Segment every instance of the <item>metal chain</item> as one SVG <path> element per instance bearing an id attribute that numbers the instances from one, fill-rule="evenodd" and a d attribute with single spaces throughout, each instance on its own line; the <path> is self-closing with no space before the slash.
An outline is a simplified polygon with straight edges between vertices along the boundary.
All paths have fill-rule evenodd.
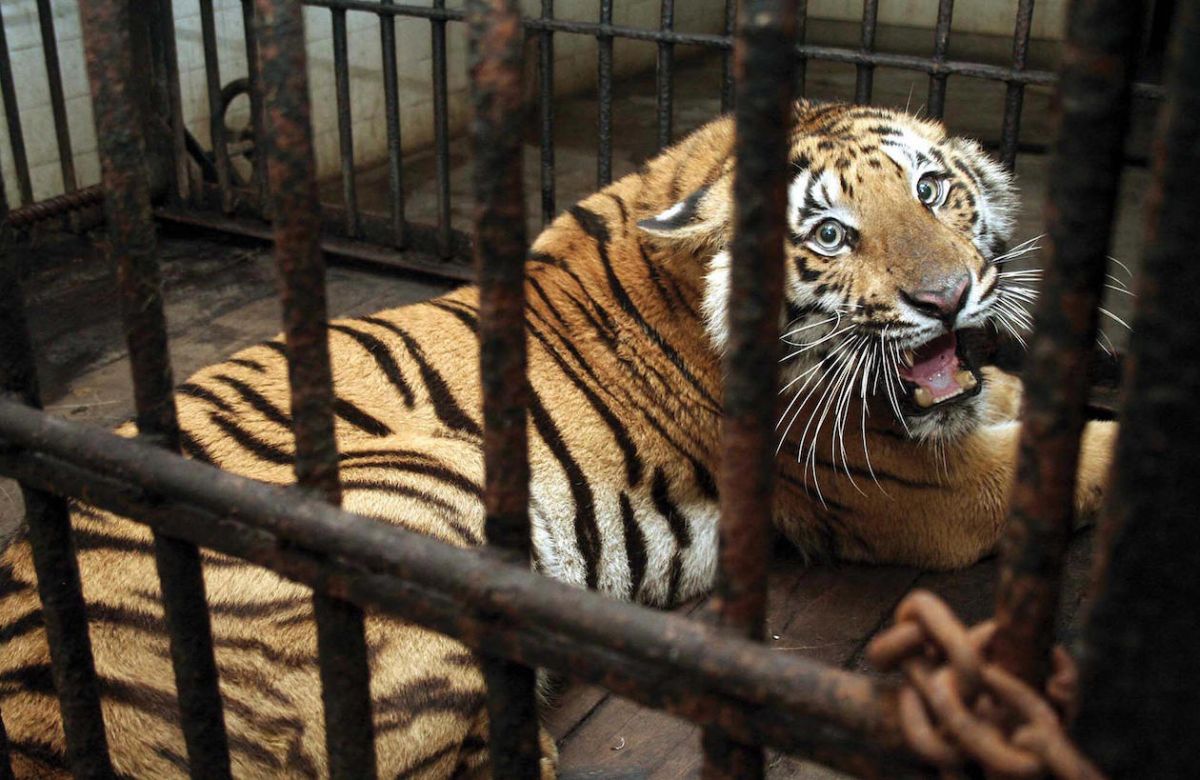
<path id="1" fill-rule="evenodd" d="M 1076 674 L 1073 660 L 1061 647 L 1054 650 L 1054 672 L 1043 695 L 985 657 L 995 627 L 991 620 L 968 629 L 936 595 L 920 590 L 911 593 L 896 607 L 895 625 L 878 635 L 868 646 L 867 657 L 874 666 L 884 671 L 899 669 L 907 679 L 899 694 L 901 724 L 908 746 L 925 760 L 946 771 L 958 770 L 971 761 L 978 763 L 990 777 L 1033 778 L 1048 775 L 1065 780 L 1104 780 L 1104 775 L 1074 745 L 1065 732 L 1064 719 L 1069 720 L 1075 698 Z"/>

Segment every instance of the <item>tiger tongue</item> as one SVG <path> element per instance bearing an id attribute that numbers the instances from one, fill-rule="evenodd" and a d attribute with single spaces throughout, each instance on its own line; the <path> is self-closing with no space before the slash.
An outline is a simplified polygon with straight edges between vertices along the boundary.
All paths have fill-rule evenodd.
<path id="1" fill-rule="evenodd" d="M 959 394 L 965 389 L 957 378 L 961 370 L 961 365 L 956 353 L 956 335 L 951 332 L 930 341 L 913 351 L 911 366 L 900 365 L 900 373 L 903 378 L 917 386 L 914 395 L 920 406 L 929 406 Z"/>

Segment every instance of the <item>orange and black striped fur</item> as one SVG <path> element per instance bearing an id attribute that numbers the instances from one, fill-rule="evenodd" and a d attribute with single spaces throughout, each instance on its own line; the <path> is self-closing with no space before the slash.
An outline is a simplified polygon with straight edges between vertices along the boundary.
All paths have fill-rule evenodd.
<path id="1" fill-rule="evenodd" d="M 1009 236 L 1014 195 L 1007 175 L 972 142 L 948 137 L 940 125 L 887 110 L 801 103 L 796 107 L 786 269 L 777 525 L 810 555 L 948 568 L 966 565 L 992 550 L 1001 532 L 1018 431 L 1019 381 L 971 362 L 970 331 L 992 322 L 1019 326 L 1028 290 L 1005 272 L 1000 251 Z M 732 122 L 725 117 L 702 128 L 644 167 L 563 213 L 533 244 L 527 274 L 534 566 L 546 575 L 650 605 L 667 606 L 707 590 L 713 581 L 717 517 L 716 472 L 731 214 Z M 465 287 L 435 300 L 330 325 L 345 508 L 465 547 L 483 541 L 476 289 Z M 325 773 L 322 716 L 309 592 L 266 571 L 206 552 L 205 572 L 236 776 L 318 776 Z M 137 777 L 182 776 L 186 762 L 149 538 L 143 527 L 82 506 L 75 510 L 76 537 L 111 750 L 120 774 Z M 411 625 L 373 615 L 368 622 L 379 766 L 384 777 L 487 775 L 482 679 L 475 659 L 462 645 Z M 273 340 L 195 374 L 177 393 L 187 455 L 265 482 L 292 481 L 288 388 L 283 347 Z M 0 558 L 0 704 L 21 778 L 46 774 L 61 760 L 63 744 L 28 548 L 18 541 Z M 1078 486 L 1078 506 L 1086 516 L 1103 492 L 1114 425 L 1092 422 L 1086 430 Z M 936 375 L 933 359 L 950 361 L 951 374 Z"/>

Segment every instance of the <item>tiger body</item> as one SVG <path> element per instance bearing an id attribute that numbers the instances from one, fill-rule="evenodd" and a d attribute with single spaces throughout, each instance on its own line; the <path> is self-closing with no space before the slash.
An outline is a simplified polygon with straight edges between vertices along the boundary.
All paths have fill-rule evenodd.
<path id="1" fill-rule="evenodd" d="M 634 173 L 567 210 L 534 242 L 527 265 L 527 337 L 532 398 L 529 422 L 533 566 L 546 575 L 617 597 L 663 608 L 707 591 L 715 575 L 723 330 L 721 303 L 731 216 L 732 124 L 726 117 L 707 125 Z M 1020 383 L 991 369 L 978 370 L 979 394 L 923 417 L 898 415 L 894 393 L 849 391 L 789 395 L 787 383 L 839 358 L 832 346 L 808 342 L 784 369 L 786 412 L 808 426 L 782 426 L 775 517 L 778 529 L 809 555 L 946 568 L 968 564 L 993 549 L 1001 531 L 1015 457 Z M 346 509 L 465 547 L 484 543 L 477 289 L 465 287 L 431 301 L 330 324 L 342 486 Z M 983 227 L 986 177 L 967 171 L 983 154 L 967 147 L 956 209 L 942 214 L 898 197 L 911 191 L 910 173 L 883 148 L 886 140 L 914 136 L 941 151 L 947 171 L 959 170 L 941 127 L 893 112 L 799 103 L 792 154 L 800 174 L 793 189 L 785 323 L 831 335 L 825 314 L 843 311 L 887 347 L 888 287 L 869 273 L 811 253 L 799 231 L 810 205 L 855 219 L 862 246 L 880 240 L 879 252 L 921 270 L 949 251 L 937 241 L 974 258 L 973 283 L 983 285 L 1007 228 L 1002 215 Z M 235 776 L 323 776 L 327 769 L 310 591 L 270 572 L 206 550 L 205 577 Z M 80 505 L 73 519 L 110 747 L 118 773 L 137 778 L 187 774 L 150 536 L 143 526 Z M 408 623 L 372 614 L 367 623 L 378 762 L 382 776 L 470 776 L 488 774 L 483 682 L 476 658 L 461 644 Z M 293 481 L 287 368 L 279 341 L 252 347 L 192 377 L 175 396 L 187 455 L 258 480 L 284 485 Z M 19 777 L 51 775 L 61 765 L 64 746 L 28 545 L 19 540 L 0 557 L 0 703 Z M 1114 425 L 1090 422 L 1084 441 L 1077 502 L 1084 513 L 1094 508 L 1103 489 Z M 841 203 L 830 189 L 825 173 L 840 177 Z M 553 775 L 553 747 L 546 740 L 545 775 Z M 887 235 L 867 229 L 874 210 Z M 913 254 L 900 239 L 931 249 Z M 916 221 L 937 219 L 941 233 Z"/>

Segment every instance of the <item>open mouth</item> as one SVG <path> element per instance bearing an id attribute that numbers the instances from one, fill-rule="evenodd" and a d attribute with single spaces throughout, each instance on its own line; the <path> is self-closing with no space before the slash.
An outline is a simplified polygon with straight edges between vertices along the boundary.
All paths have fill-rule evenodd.
<path id="1" fill-rule="evenodd" d="M 965 339 L 959 339 L 959 331 L 951 331 L 913 349 L 904 351 L 899 369 L 900 376 L 909 392 L 910 406 L 915 414 L 924 414 L 939 408 L 958 403 L 979 393 L 982 385 L 981 376 L 965 347 Z"/>

